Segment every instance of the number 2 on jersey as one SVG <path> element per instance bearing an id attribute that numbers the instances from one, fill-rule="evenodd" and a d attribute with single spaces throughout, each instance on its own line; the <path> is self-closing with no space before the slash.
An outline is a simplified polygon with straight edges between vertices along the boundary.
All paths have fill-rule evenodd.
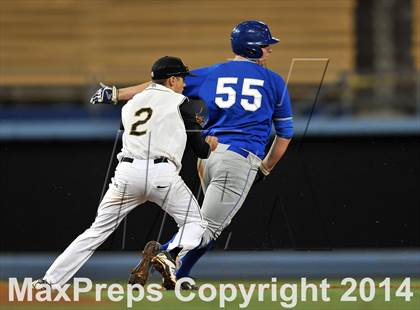
<path id="1" fill-rule="evenodd" d="M 144 124 L 148 121 L 149 121 L 152 115 L 153 111 L 151 108 L 142 108 L 135 113 L 135 116 L 138 116 L 144 118 L 134 123 L 133 124 L 131 128 L 130 135 L 140 136 L 146 134 L 147 130 L 139 131 L 137 131 L 137 127 Z"/>
<path id="2" fill-rule="evenodd" d="M 244 78 L 242 89 L 241 96 L 248 96 L 253 97 L 253 103 L 251 103 L 249 99 L 242 98 L 240 101 L 241 106 L 248 111 L 254 111 L 258 110 L 261 106 L 262 95 L 259 90 L 251 87 L 260 86 L 260 87 L 264 85 L 264 80 L 254 79 L 248 78 Z M 236 92 L 234 88 L 230 86 L 226 86 L 226 84 L 231 84 L 236 85 L 238 82 L 238 78 L 232 77 L 222 77 L 218 78 L 216 91 L 216 95 L 227 95 L 227 100 L 223 100 L 223 97 L 215 97 L 215 103 L 221 108 L 229 108 L 235 103 L 236 99 Z"/>

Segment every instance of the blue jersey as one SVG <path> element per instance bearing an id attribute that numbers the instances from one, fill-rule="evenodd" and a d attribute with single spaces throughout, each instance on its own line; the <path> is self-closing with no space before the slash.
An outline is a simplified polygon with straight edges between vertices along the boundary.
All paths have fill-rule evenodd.
<path id="1" fill-rule="evenodd" d="M 251 152 L 261 158 L 265 157 L 265 147 L 268 141 L 273 123 L 278 136 L 285 138 L 291 138 L 293 134 L 293 124 L 290 100 L 284 80 L 276 73 L 250 61 L 244 60 L 235 60 L 191 71 L 195 76 L 186 76 L 185 81 L 184 95 L 193 98 L 199 98 L 205 102 L 208 108 L 208 119 L 204 127 L 206 135 L 212 135 L 217 136 L 220 143 L 231 145 L 230 149 L 246 156 L 247 152 Z"/>

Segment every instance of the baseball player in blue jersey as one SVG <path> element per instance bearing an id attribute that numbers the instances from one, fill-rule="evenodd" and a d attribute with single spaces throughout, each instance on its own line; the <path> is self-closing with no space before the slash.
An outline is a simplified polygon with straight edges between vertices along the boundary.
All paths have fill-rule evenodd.
<path id="1" fill-rule="evenodd" d="M 186 77 L 183 95 L 188 97 L 201 99 L 208 107 L 207 121 L 204 125 L 202 134 L 216 136 L 219 142 L 217 149 L 207 159 L 199 161 L 199 173 L 203 190 L 205 195 L 201 211 L 204 219 L 208 222 L 208 226 L 202 238 L 201 244 L 177 262 L 176 279 L 187 277 L 196 262 L 206 252 L 229 224 L 242 205 L 253 183 L 265 178 L 272 170 L 284 154 L 293 135 L 293 121 L 290 100 L 284 80 L 276 73 L 260 65 L 272 52 L 271 45 L 276 44 L 280 41 L 273 37 L 267 25 L 259 21 L 246 21 L 237 25 L 233 30 L 231 36 L 232 49 L 235 55 L 234 60 L 191 71 L 196 76 Z M 103 87 L 90 99 L 94 103 L 115 103 L 119 100 L 129 99 L 136 93 L 147 87 L 148 83 L 118 90 L 114 87 Z M 276 135 L 267 155 L 265 151 L 273 125 Z M 167 247 L 168 243 L 161 245 L 162 250 Z M 177 255 L 175 250 L 173 257 Z"/>

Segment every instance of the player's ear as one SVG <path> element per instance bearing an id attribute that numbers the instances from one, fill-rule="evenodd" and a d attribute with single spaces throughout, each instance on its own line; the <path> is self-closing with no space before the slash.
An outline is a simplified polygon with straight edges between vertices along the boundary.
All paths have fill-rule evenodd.
<path id="1" fill-rule="evenodd" d="M 171 88 L 174 84 L 175 86 L 176 81 L 176 77 L 172 76 L 169 78 L 168 79 L 168 83 Z"/>
<path id="2" fill-rule="evenodd" d="M 165 81 L 163 85 L 169 88 L 171 88 L 173 85 L 173 77 L 168 77 L 170 78 L 165 79 Z"/>

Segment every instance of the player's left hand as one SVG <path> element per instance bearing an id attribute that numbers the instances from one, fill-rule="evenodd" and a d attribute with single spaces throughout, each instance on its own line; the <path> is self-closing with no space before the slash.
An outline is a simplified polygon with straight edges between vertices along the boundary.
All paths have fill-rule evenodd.
<path id="1" fill-rule="evenodd" d="M 197 114 L 196 115 L 196 122 L 202 127 L 204 126 L 205 122 L 204 116 Z"/>
<path id="2" fill-rule="evenodd" d="M 114 104 L 114 105 L 118 103 L 118 89 L 114 86 L 109 86 L 102 83 L 100 83 L 100 87 L 91 98 L 90 101 L 91 104 Z"/>
<path id="3" fill-rule="evenodd" d="M 205 140 L 209 145 L 211 150 L 211 151 L 215 151 L 216 147 L 217 149 L 218 142 L 218 138 L 215 136 L 207 136 Z"/>

